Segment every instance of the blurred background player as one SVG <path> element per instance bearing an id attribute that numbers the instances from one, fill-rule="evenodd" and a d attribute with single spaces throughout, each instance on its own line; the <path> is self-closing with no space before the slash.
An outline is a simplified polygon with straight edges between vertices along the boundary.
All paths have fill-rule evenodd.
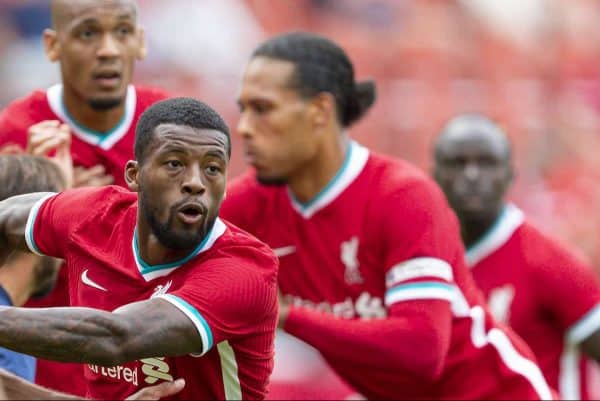
<path id="1" fill-rule="evenodd" d="M 143 111 L 153 103 L 166 97 L 163 91 L 131 85 L 135 62 L 145 56 L 144 32 L 138 23 L 137 3 L 132 0 L 53 0 L 51 4 L 52 28 L 44 31 L 43 38 L 47 57 L 50 61 L 59 63 L 62 82 L 43 91 L 38 90 L 9 104 L 0 115 L 0 145 L 13 150 L 17 145 L 33 155 L 44 155 L 53 150 L 66 133 L 72 134 L 71 151 L 74 165 L 73 186 L 97 186 L 113 183 L 125 187 L 124 166 L 132 157 L 136 122 Z M 37 382 L 45 386 L 84 395 L 76 390 L 77 381 L 83 386 L 83 379 L 77 373 L 82 367 L 39 360 Z M 50 296 L 27 305 L 39 307 L 69 305 L 66 269 L 62 269 L 55 289 Z"/>
<path id="2" fill-rule="evenodd" d="M 231 148 L 228 126 L 215 111 L 201 102 L 186 97 L 158 102 L 141 115 L 136 132 L 135 159 L 127 163 L 126 176 L 130 191 L 116 186 L 80 188 L 60 193 L 39 193 L 10 198 L 0 204 L 0 235 L 2 259 L 14 248 L 65 258 L 69 273 L 72 308 L 4 308 L 0 310 L 0 346 L 46 358 L 84 363 L 89 396 L 99 399 L 121 399 L 150 384 L 184 378 L 187 386 L 177 395 L 177 399 L 261 399 L 265 397 L 273 362 L 273 342 L 277 319 L 277 261 L 269 247 L 217 217 L 227 182 L 227 169 Z"/>
<path id="3" fill-rule="evenodd" d="M 355 82 L 353 65 L 342 49 L 325 37 L 299 32 L 277 36 L 261 44 L 254 52 L 243 75 L 238 101 L 241 111 L 238 130 L 245 146 L 246 161 L 254 168 L 229 186 L 221 215 L 269 244 L 279 256 L 280 327 L 319 350 L 335 371 L 366 398 L 486 398 L 550 399 L 553 395 L 529 351 L 519 338 L 495 325 L 465 265 L 458 224 L 440 189 L 426 175 L 404 162 L 376 154 L 349 138 L 345 130 L 365 113 L 375 100 L 374 82 Z"/>
<path id="4" fill-rule="evenodd" d="M 53 287 L 56 279 L 60 261 L 49 257 L 41 257 L 33 254 L 22 252 L 14 252 L 6 263 L 0 267 L 0 305 L 7 306 L 22 306 L 29 298 L 46 295 Z M 25 155 L 0 155 L 0 201 L 13 196 L 35 192 L 59 192 L 66 188 L 66 180 L 60 168 L 47 158 L 36 157 Z M 35 375 L 35 358 L 5 349 L 0 347 L 0 367 L 5 369 L 29 381 L 34 381 Z M 68 148 L 60 151 L 68 152 Z"/>
<path id="5" fill-rule="evenodd" d="M 566 247 L 531 224 L 518 207 L 505 199 L 514 175 L 510 142 L 501 127 L 485 116 L 476 114 L 464 114 L 451 119 L 442 130 L 435 146 L 435 161 L 434 174 L 460 221 L 462 238 L 467 248 L 466 259 L 477 284 L 485 293 L 491 311 L 499 321 L 508 323 L 531 346 L 550 385 L 558 389 L 564 399 L 589 399 L 588 385 L 590 361 L 586 360 L 581 353 L 600 361 L 600 284 L 594 270 Z"/>

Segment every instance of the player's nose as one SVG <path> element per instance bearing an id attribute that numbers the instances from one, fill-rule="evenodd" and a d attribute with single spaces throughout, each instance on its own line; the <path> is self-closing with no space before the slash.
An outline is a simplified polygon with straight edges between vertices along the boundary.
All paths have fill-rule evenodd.
<path id="1" fill-rule="evenodd" d="M 241 114 L 236 128 L 238 133 L 242 138 L 246 139 L 250 138 L 253 134 L 253 130 L 251 122 L 251 116 L 246 112 L 242 112 Z"/>
<path id="2" fill-rule="evenodd" d="M 206 188 L 203 181 L 202 176 L 202 170 L 200 166 L 194 165 L 188 168 L 181 185 L 183 193 L 190 195 L 195 195 L 202 194 Z"/>
<path id="3" fill-rule="evenodd" d="M 120 49 L 117 40 L 110 34 L 105 34 L 102 38 L 101 42 L 98 48 L 97 55 L 100 58 L 112 58 L 120 56 Z"/>

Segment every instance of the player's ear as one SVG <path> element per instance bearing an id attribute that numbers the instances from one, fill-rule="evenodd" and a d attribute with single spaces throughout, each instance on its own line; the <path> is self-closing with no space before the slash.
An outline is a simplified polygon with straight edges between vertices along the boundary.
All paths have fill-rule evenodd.
<path id="1" fill-rule="evenodd" d="M 130 159 L 127 163 L 125 167 L 125 179 L 128 187 L 131 191 L 135 192 L 139 192 L 139 169 L 138 162 Z"/>
<path id="2" fill-rule="evenodd" d="M 60 46 L 57 35 L 57 31 L 50 29 L 45 29 L 43 33 L 43 39 L 45 50 L 46 55 L 48 59 L 52 62 L 58 61 L 60 54 Z"/>
<path id="3" fill-rule="evenodd" d="M 145 32 L 143 28 L 144 27 L 138 26 L 137 32 L 138 48 L 137 52 L 136 57 L 138 60 L 142 60 L 146 57 L 147 51 L 146 45 L 145 42 Z"/>
<path id="4" fill-rule="evenodd" d="M 335 118 L 336 108 L 335 99 L 332 94 L 325 92 L 321 92 L 312 98 L 309 108 L 309 115 L 313 123 L 316 128 L 322 128 L 328 125 L 332 117 Z"/>

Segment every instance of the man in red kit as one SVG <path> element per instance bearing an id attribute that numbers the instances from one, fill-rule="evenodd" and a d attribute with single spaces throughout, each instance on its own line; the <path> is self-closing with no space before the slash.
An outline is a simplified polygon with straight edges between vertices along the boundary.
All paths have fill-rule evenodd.
<path id="1" fill-rule="evenodd" d="M 229 131 L 222 118 L 205 104 L 191 99 L 177 98 L 156 103 L 141 116 L 137 127 L 135 149 L 136 160 L 127 163 L 126 178 L 131 192 L 115 186 L 75 189 L 57 194 L 39 193 L 10 198 L 0 203 L 0 248 L 4 254 L 16 248 L 65 259 L 69 271 L 71 308 L 25 309 L 10 307 L 0 309 L 0 345 L 12 350 L 50 359 L 84 363 L 89 397 L 100 399 L 121 399 L 146 386 L 181 378 L 185 379 L 186 387 L 176 396 L 181 399 L 264 399 L 273 363 L 273 342 L 277 319 L 277 259 L 266 245 L 217 217 L 224 194 L 230 149 Z"/>
<path id="2" fill-rule="evenodd" d="M 66 135 L 72 135 L 71 152 L 75 166 L 73 186 L 106 185 L 112 183 L 125 187 L 124 166 L 132 157 L 136 122 L 142 112 L 153 103 L 167 97 L 163 91 L 131 85 L 135 61 L 144 57 L 145 51 L 142 28 L 138 24 L 136 3 L 132 0 L 53 0 L 51 4 L 52 28 L 45 31 L 43 37 L 47 55 L 50 61 L 59 63 L 63 82 L 43 91 L 38 90 L 8 105 L 0 114 L 0 147 L 13 149 L 18 146 L 34 155 L 43 155 L 63 141 Z M 36 382 L 45 386 L 82 395 L 84 385 L 80 366 L 39 360 Z M 40 307 L 68 305 L 66 269 L 61 269 L 55 290 L 47 297 L 27 305 Z M 76 391 L 78 382 L 82 391 Z"/>
<path id="3" fill-rule="evenodd" d="M 361 117 L 376 98 L 373 82 L 355 82 L 353 66 L 343 50 L 327 39 L 313 34 L 297 32 L 277 36 L 261 44 L 254 52 L 243 75 L 239 97 L 241 115 L 238 127 L 252 171 L 230 184 L 221 215 L 265 241 L 279 255 L 280 327 L 318 350 L 338 374 L 368 399 L 552 399 L 552 393 L 526 345 L 518 337 L 498 326 L 490 315 L 464 263 L 464 254 L 457 221 L 435 182 L 406 162 L 376 154 L 349 138 L 345 129 Z"/>
<path id="4" fill-rule="evenodd" d="M 526 341 L 534 352 L 549 384 L 558 389 L 563 399 L 589 399 L 587 383 L 589 363 L 581 353 L 600 361 L 600 284 L 593 270 L 563 245 L 540 231 L 525 219 L 523 212 L 504 198 L 513 178 L 511 148 L 508 138 L 499 126 L 483 115 L 465 114 L 453 118 L 443 129 L 435 147 L 435 176 L 459 218 L 463 240 L 467 247 L 466 259 L 476 282 L 486 295 L 490 309 L 497 319 L 507 323 Z"/>

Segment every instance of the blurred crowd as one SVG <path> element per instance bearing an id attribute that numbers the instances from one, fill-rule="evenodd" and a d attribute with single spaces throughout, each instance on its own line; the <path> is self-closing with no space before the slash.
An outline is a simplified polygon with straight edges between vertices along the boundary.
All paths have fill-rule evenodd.
<path id="1" fill-rule="evenodd" d="M 501 2 L 473 0 L 225 0 L 140 0 L 142 22 L 146 29 L 149 52 L 147 59 L 138 65 L 135 80 L 167 89 L 175 94 L 195 96 L 215 106 L 234 128 L 238 114 L 235 98 L 240 74 L 252 48 L 266 37 L 274 33 L 298 29 L 309 30 L 325 34 L 343 45 L 355 63 L 359 78 L 371 77 L 377 81 L 378 100 L 369 115 L 352 129 L 353 136 L 373 149 L 408 159 L 425 169 L 431 169 L 431 141 L 444 122 L 454 114 L 465 111 L 480 111 L 492 116 L 506 128 L 514 144 L 517 176 L 511 196 L 536 223 L 575 245 L 593 261 L 600 260 L 600 244 L 596 235 L 600 230 L 600 217 L 595 207 L 600 200 L 600 157 L 595 157 L 600 145 L 600 31 L 597 25 L 600 14 L 600 2 L 593 0 L 506 0 Z M 57 67 L 45 60 L 40 33 L 50 22 L 47 0 L 3 0 L 0 4 L 0 107 L 38 87 L 46 87 L 59 80 Z M 231 173 L 234 177 L 245 168 L 235 137 Z"/>

